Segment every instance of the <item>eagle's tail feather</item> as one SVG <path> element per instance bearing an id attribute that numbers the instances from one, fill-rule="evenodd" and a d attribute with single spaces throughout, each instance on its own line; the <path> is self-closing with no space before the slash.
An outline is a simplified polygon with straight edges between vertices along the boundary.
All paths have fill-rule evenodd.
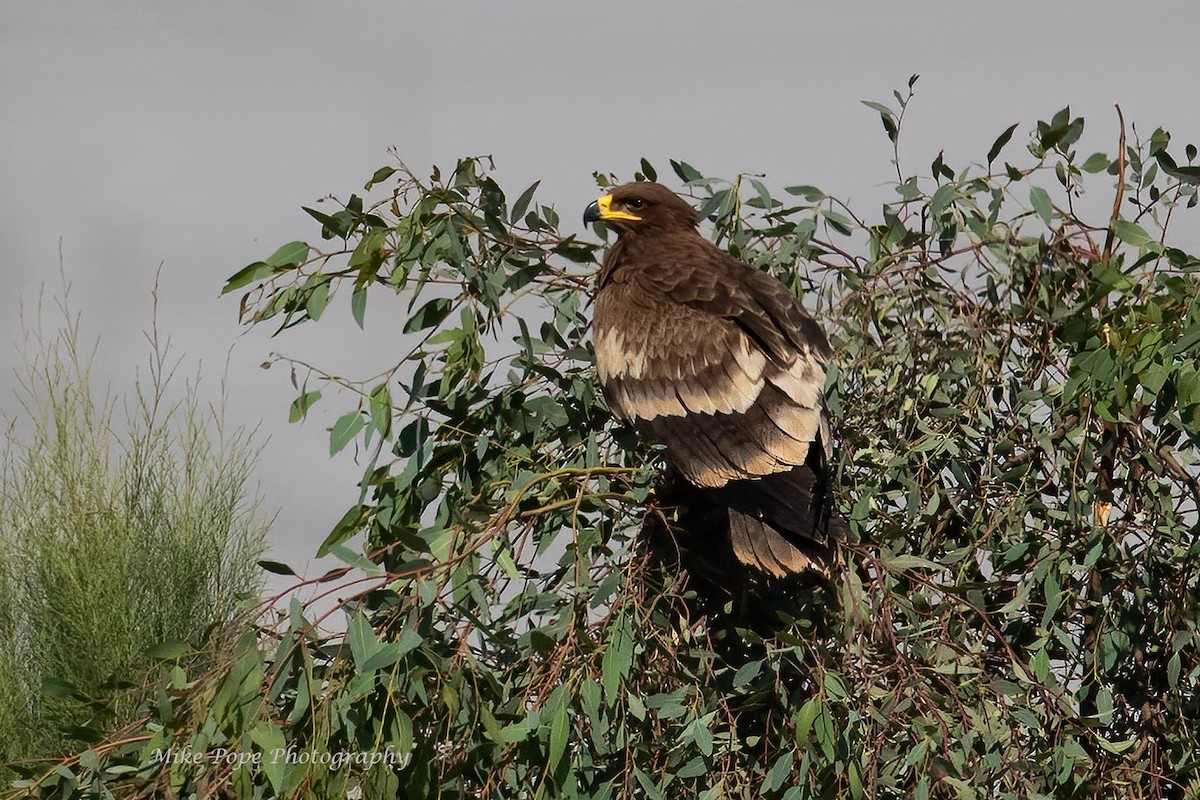
<path id="1" fill-rule="evenodd" d="M 732 482 L 721 490 L 723 501 L 728 510 L 729 536 L 735 555 L 744 563 L 777 577 L 809 570 L 830 574 L 836 560 L 836 541 L 846 536 L 846 522 L 834 510 L 824 471 L 819 465 L 805 464 L 785 472 L 750 481 Z"/>
<path id="2" fill-rule="evenodd" d="M 730 508 L 728 512 L 730 540 L 738 560 L 775 577 L 806 571 L 819 564 L 798 546 L 788 541 L 764 521 Z"/>

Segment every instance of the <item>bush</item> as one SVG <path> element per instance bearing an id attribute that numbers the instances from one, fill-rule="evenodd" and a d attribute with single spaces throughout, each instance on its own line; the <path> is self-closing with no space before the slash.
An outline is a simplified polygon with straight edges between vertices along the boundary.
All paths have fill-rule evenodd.
<path id="1" fill-rule="evenodd" d="M 168 392 L 173 370 L 167 347 L 154 340 L 148 381 L 140 381 L 129 396 L 97 401 L 88 359 L 80 353 L 77 324 L 62 304 L 64 327 L 47 338 L 39 327 L 27 332 L 18 414 L 11 418 L 0 483 L 0 641 L 0 762 L 43 758 L 78 750 L 80 742 L 97 741 L 111 726 L 129 722 L 146 690 L 138 690 L 155 664 L 146 651 L 169 642 L 201 642 L 211 625 L 232 619 L 239 597 L 258 591 L 261 573 L 254 564 L 262 550 L 266 525 L 248 481 L 258 453 L 243 430 L 226 431 L 216 413 L 203 409 L 197 383 L 189 383 L 182 401 L 171 401 Z M 123 399 L 127 412 L 122 420 L 116 413 Z"/>
<path id="2" fill-rule="evenodd" d="M 735 593 L 676 568 L 691 543 L 657 481 L 657 454 L 612 425 L 593 384 L 586 303 L 598 245 L 561 232 L 556 209 L 535 201 L 536 184 L 510 199 L 477 158 L 422 179 L 401 166 L 381 168 L 366 185 L 387 187 L 381 199 L 305 210 L 320 223 L 323 246 L 294 242 L 229 279 L 249 321 L 286 327 L 317 320 L 340 294 L 362 325 L 369 294 L 401 297 L 411 313 L 395 368 L 368 382 L 312 370 L 290 412 L 295 420 L 334 394 L 351 404 L 330 430 L 332 452 L 356 443 L 366 463 L 361 496 L 323 546 L 348 563 L 326 577 L 347 615 L 346 634 L 324 632 L 299 600 L 265 634 L 247 633 L 222 671 L 193 686 L 179 673 L 136 743 L 109 743 L 38 777 L 37 791 L 53 795 L 67 779 L 147 797 L 224 786 L 239 797 L 768 797 L 1179 797 L 1200 792 L 1196 441 L 1200 430 L 1198 259 L 1166 242 L 1170 221 L 1196 202 L 1195 148 L 1173 149 L 1165 131 L 1120 146 L 1115 156 L 1075 152 L 1084 123 L 1065 109 L 1033 129 L 1019 158 L 1008 128 L 979 164 L 953 168 L 940 157 L 920 177 L 897 162 L 896 196 L 869 220 L 812 185 L 774 191 L 759 178 L 711 179 L 683 161 L 671 165 L 723 247 L 787 281 L 819 315 L 840 352 L 829 376 L 829 407 L 839 422 L 841 503 L 856 538 L 846 546 L 847 568 L 830 582 L 745 580 Z M 1088 221 L 1075 213 L 1086 186 L 1116 178 L 1111 215 Z M 894 146 L 908 95 L 875 107 Z M 365 533 L 364 557 L 345 545 Z"/>

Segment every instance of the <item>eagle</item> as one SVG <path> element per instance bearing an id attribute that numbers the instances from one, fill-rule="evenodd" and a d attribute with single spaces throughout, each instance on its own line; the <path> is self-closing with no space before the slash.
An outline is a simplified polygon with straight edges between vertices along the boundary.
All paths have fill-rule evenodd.
<path id="1" fill-rule="evenodd" d="M 782 282 L 722 251 L 699 233 L 697 214 L 687 201 L 659 183 L 637 182 L 618 186 L 586 207 L 583 223 L 602 222 L 618 234 L 602 261 L 594 303 L 593 338 L 598 378 L 611 411 L 643 437 L 664 447 L 667 462 L 727 518 L 724 530 L 739 562 L 778 578 L 812 569 L 827 575 L 837 559 L 836 541 L 845 535 L 845 523 L 833 508 L 830 473 L 831 446 L 829 421 L 824 408 L 825 367 L 833 354 L 824 332 Z"/>

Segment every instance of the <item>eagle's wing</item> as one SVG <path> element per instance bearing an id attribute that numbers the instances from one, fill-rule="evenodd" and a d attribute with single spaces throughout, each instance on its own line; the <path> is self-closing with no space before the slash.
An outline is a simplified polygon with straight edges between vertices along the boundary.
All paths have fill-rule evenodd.
<path id="1" fill-rule="evenodd" d="M 709 487 L 785 472 L 810 460 L 810 445 L 821 436 L 824 366 L 832 353 L 823 333 L 782 283 L 714 249 L 691 250 L 688 263 L 659 262 L 641 266 L 633 280 L 607 287 L 597 299 L 597 358 L 606 395 L 615 412 L 667 447 L 671 462 L 695 485 Z"/>
<path id="2" fill-rule="evenodd" d="M 822 366 L 829 361 L 832 351 L 822 330 L 781 282 L 765 273 L 746 265 L 713 247 L 709 252 L 685 265 L 665 263 L 651 264 L 640 271 L 638 278 L 676 303 L 731 321 L 755 341 L 767 356 L 777 363 L 791 363 L 796 357 L 812 354 Z"/>

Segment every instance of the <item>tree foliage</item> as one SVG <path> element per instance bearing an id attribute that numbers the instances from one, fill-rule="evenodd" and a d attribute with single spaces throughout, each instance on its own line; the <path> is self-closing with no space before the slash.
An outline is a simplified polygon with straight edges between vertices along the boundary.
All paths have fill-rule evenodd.
<path id="1" fill-rule="evenodd" d="M 713 545 L 688 541 L 654 451 L 612 423 L 594 387 L 587 300 L 600 245 L 570 232 L 532 186 L 510 198 L 478 157 L 423 178 L 398 165 L 376 171 L 362 195 L 306 212 L 320 224 L 320 243 L 290 243 L 229 279 L 247 321 L 286 328 L 318 321 L 335 300 L 359 321 L 406 307 L 409 341 L 372 343 L 402 353 L 389 372 L 360 382 L 313 369 L 290 412 L 298 421 L 318 402 L 345 406 L 330 432 L 331 452 L 355 445 L 365 466 L 360 496 L 323 545 L 347 564 L 315 582 L 345 600 L 322 615 L 297 600 L 245 636 L 220 670 L 200 676 L 173 668 L 147 722 L 32 780 L 31 792 L 119 790 L 141 796 L 202 794 L 222 785 L 240 797 L 719 797 L 1181 797 L 1200 793 L 1196 442 L 1200 429 L 1198 259 L 1169 243 L 1171 219 L 1196 203 L 1195 147 L 1175 148 L 1164 131 L 1122 142 L 1114 154 L 1076 152 L 1085 123 L 1064 109 L 1014 143 L 1020 125 L 1005 130 L 978 164 L 953 167 L 941 157 L 914 173 L 898 157 L 908 93 L 874 104 L 895 154 L 895 195 L 869 217 L 810 185 L 774 189 L 758 176 L 719 181 L 680 161 L 670 165 L 714 238 L 741 258 L 784 279 L 819 315 L 837 349 L 827 396 L 839 429 L 839 499 L 855 536 L 833 581 L 698 580 L 676 562 Z M 328 615 L 345 610 L 345 634 L 321 628 Z M 164 765 L 155 756 L 170 747 L 193 758 Z"/>

